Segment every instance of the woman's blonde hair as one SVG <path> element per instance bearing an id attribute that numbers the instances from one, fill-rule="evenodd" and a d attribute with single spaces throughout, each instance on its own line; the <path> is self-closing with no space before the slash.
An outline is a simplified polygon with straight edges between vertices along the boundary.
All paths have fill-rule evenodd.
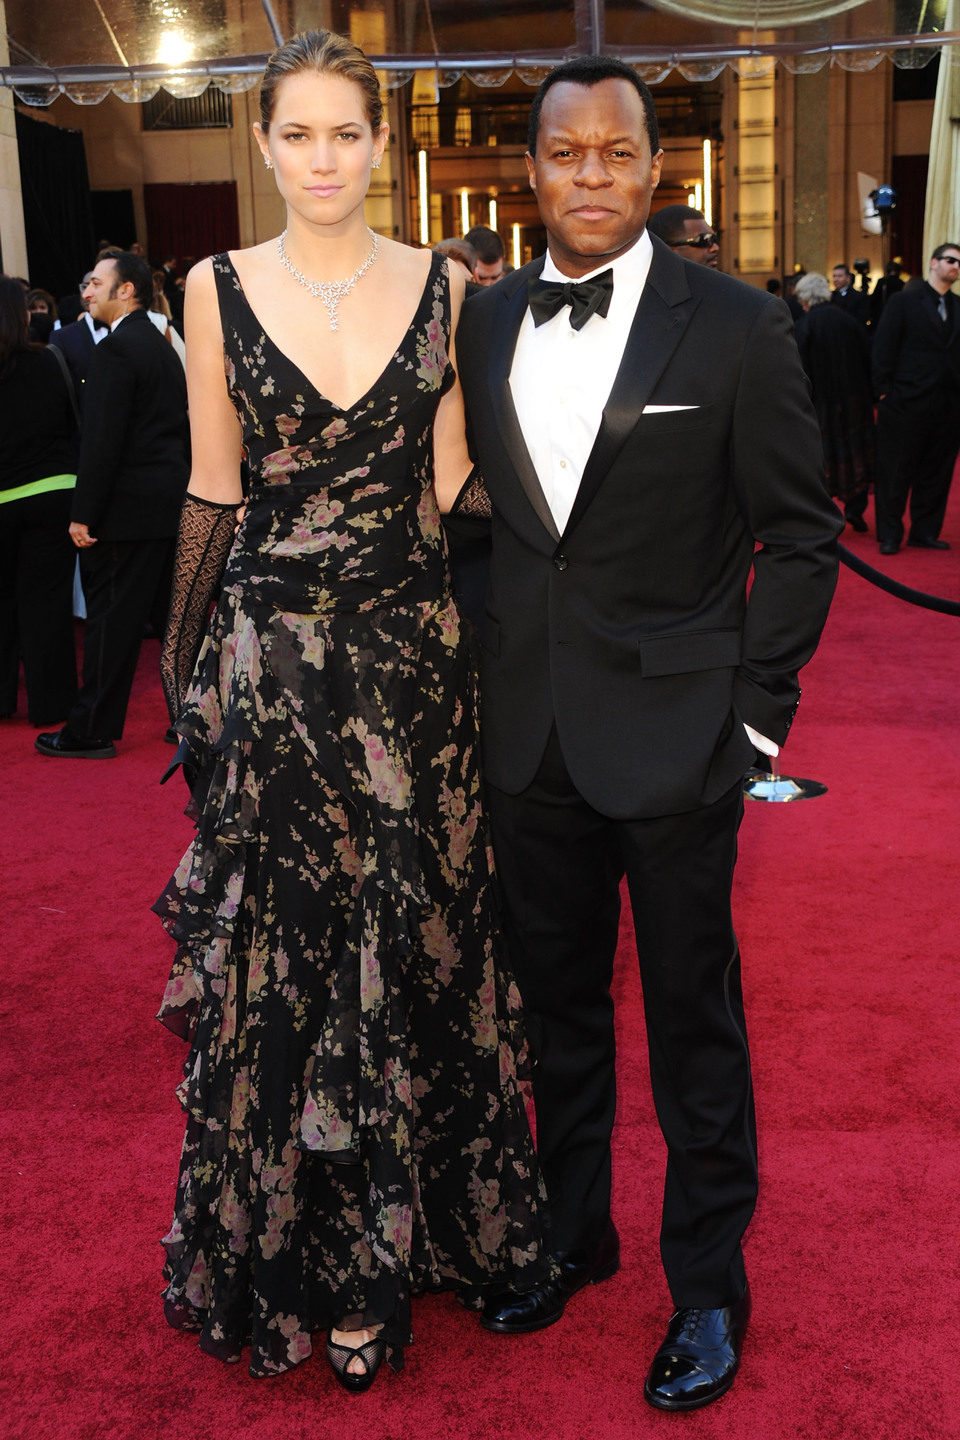
<path id="1" fill-rule="evenodd" d="M 289 76 L 309 71 L 340 76 L 355 83 L 361 91 L 366 117 L 374 134 L 378 131 L 383 121 L 383 104 L 376 72 L 362 51 L 348 38 L 326 30 L 310 30 L 297 35 L 271 55 L 265 70 L 260 92 L 260 122 L 263 133 L 268 131 L 275 106 L 276 92 L 281 82 Z"/>

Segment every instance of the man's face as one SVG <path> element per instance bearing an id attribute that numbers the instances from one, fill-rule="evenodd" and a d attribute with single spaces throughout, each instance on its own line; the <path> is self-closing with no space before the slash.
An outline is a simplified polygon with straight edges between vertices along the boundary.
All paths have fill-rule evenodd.
<path id="1" fill-rule="evenodd" d="M 960 250 L 951 246 L 944 255 L 936 259 L 931 260 L 930 269 L 930 278 L 935 287 L 943 291 L 955 284 L 960 276 Z"/>
<path id="2" fill-rule="evenodd" d="M 117 296 L 118 285 L 115 260 L 106 259 L 98 262 L 83 292 L 83 297 L 88 311 L 93 319 L 102 324 L 109 325 L 123 313 L 123 304 Z"/>
<path id="3" fill-rule="evenodd" d="M 717 268 L 719 253 L 719 242 L 716 234 L 705 220 L 689 218 L 684 221 L 682 240 L 688 241 L 699 241 L 701 237 L 709 237 L 710 244 L 687 244 L 677 247 L 685 258 L 696 263 L 713 268 Z"/>
<path id="4" fill-rule="evenodd" d="M 563 80 L 554 84 L 544 97 L 535 156 L 526 155 L 528 174 L 549 239 L 551 256 L 561 271 L 576 279 L 628 250 L 642 233 L 648 216 L 652 194 L 660 179 L 662 150 L 652 157 L 641 97 L 626 79 L 609 78 L 589 87 Z"/>
<path id="5" fill-rule="evenodd" d="M 502 258 L 498 258 L 495 262 L 487 263 L 478 259 L 472 277 L 476 283 L 485 286 L 494 285 L 504 274 L 504 262 Z"/>
<path id="6" fill-rule="evenodd" d="M 845 266 L 838 266 L 833 269 L 832 275 L 833 285 L 836 290 L 842 290 L 849 287 L 852 278 L 851 273 Z"/>

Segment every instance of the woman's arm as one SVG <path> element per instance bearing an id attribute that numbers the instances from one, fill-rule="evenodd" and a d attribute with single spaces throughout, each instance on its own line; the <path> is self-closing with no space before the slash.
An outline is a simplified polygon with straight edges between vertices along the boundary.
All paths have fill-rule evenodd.
<path id="1" fill-rule="evenodd" d="M 458 377 L 454 384 L 442 398 L 438 407 L 434 428 L 435 491 L 440 512 L 445 513 L 451 509 L 473 468 L 466 441 L 464 405 Z M 456 375 L 455 334 L 465 290 L 464 278 L 447 261 L 451 300 L 451 337 L 449 349 L 450 362 Z"/>
<path id="2" fill-rule="evenodd" d="M 186 285 L 184 319 L 187 381 L 192 453 L 192 462 L 188 493 L 213 503 L 241 505 L 243 499 L 240 476 L 241 438 L 239 420 L 227 390 L 221 321 L 212 261 L 207 258 L 190 269 Z"/>

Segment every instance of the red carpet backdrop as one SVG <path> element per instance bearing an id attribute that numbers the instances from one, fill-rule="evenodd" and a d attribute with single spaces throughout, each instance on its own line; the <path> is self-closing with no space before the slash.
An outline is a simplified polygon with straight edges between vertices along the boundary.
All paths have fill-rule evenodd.
<path id="1" fill-rule="evenodd" d="M 758 1092 L 763 1192 L 747 1249 L 755 1311 L 741 1375 L 733 1390 L 709 1410 L 674 1417 L 647 1409 L 641 1381 L 669 1314 L 656 1248 L 662 1151 L 649 1100 L 638 981 L 626 925 L 616 978 L 621 1082 L 615 1147 L 616 1211 L 626 1258 L 620 1275 L 574 1300 L 560 1324 L 523 1340 L 488 1335 L 449 1297 L 419 1301 L 406 1373 L 382 1376 L 366 1396 L 344 1396 L 318 1356 L 279 1380 L 255 1381 L 200 1354 L 191 1338 L 167 1329 L 160 1310 L 160 1239 L 169 1221 L 182 1123 L 173 1094 L 184 1052 L 153 1019 L 170 962 L 171 946 L 149 908 L 189 839 L 182 782 L 156 783 L 169 758 L 154 642 L 145 644 L 127 732 L 116 760 L 58 762 L 35 755 L 25 719 L 0 722 L 3 814 L 3 1172 L 2 1433 L 10 1440 L 448 1440 L 616 1440 L 679 1435 L 718 1440 L 909 1440 L 960 1436 L 960 1377 L 954 1340 L 960 1303 L 960 1172 L 958 815 L 960 811 L 960 619 L 909 608 L 845 570 L 821 650 L 805 675 L 803 700 L 783 771 L 826 781 L 826 797 L 793 805 L 747 805 L 736 899 Z M 881 564 L 904 582 L 960 599 L 960 501 L 945 530 L 952 552 L 905 551 Z M 876 564 L 876 541 L 845 532 L 846 544 Z"/>

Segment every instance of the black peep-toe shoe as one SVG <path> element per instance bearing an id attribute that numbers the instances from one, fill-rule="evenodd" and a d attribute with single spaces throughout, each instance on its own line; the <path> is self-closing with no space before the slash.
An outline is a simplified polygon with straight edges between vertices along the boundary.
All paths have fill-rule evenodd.
<path id="1" fill-rule="evenodd" d="M 326 1343 L 326 1355 L 335 1377 L 342 1387 L 354 1393 L 363 1392 L 371 1386 L 386 1355 L 386 1341 L 381 1332 L 372 1340 L 357 1347 L 342 1345 L 332 1340 L 332 1332 L 328 1332 Z M 364 1374 L 350 1373 L 347 1368 L 353 1359 L 359 1359 L 364 1367 Z"/>

